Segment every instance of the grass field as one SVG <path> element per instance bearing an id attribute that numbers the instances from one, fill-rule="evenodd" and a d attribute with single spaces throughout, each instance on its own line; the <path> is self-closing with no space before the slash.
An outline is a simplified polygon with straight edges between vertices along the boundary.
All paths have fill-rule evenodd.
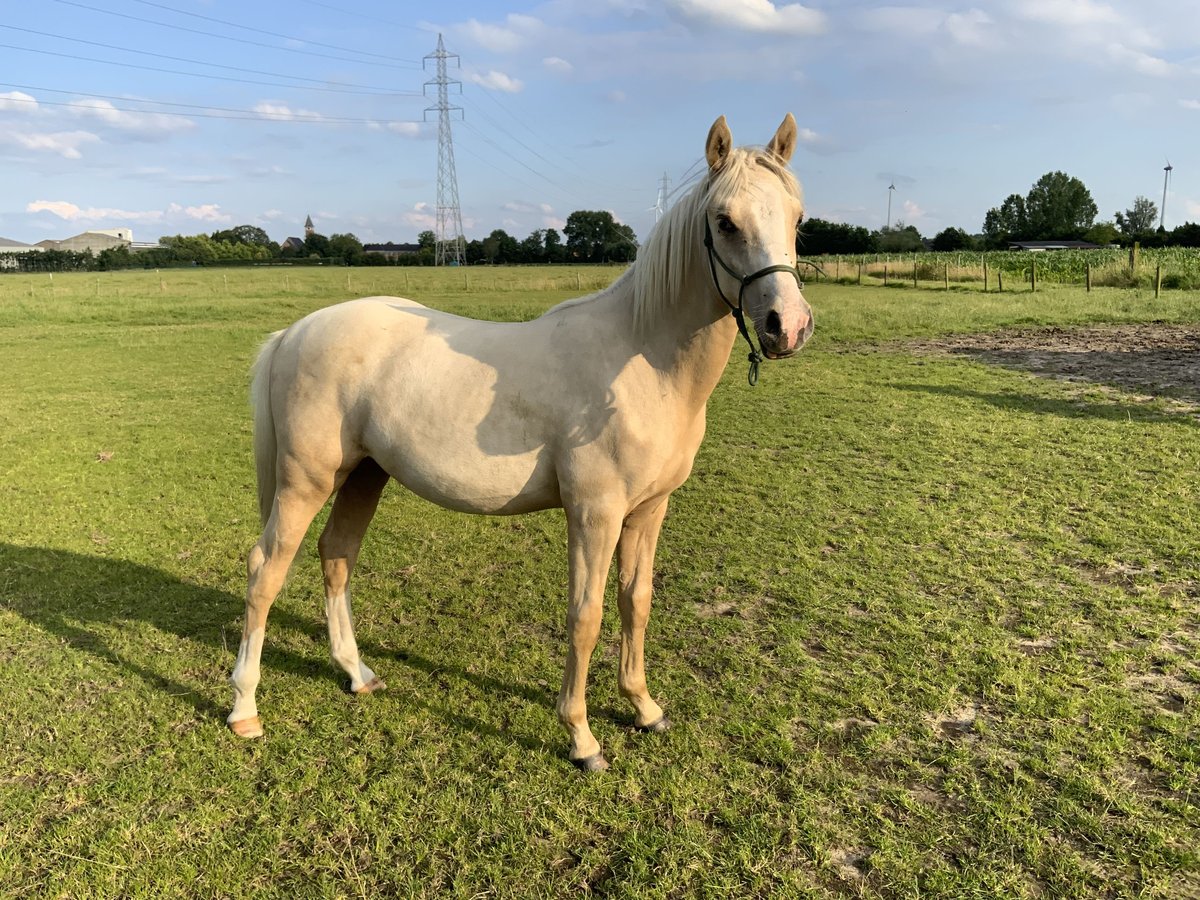
<path id="1" fill-rule="evenodd" d="M 617 613 L 611 597 L 589 690 L 592 727 L 613 764 L 606 776 L 584 777 L 570 767 L 553 709 L 564 655 L 565 532 L 560 512 L 491 520 L 443 512 L 389 487 L 356 574 L 358 635 L 364 656 L 390 688 L 364 700 L 349 696 L 328 657 L 314 529 L 270 618 L 259 703 L 268 737 L 242 743 L 223 727 L 243 604 L 244 554 L 257 536 L 246 390 L 248 365 L 262 336 L 312 309 L 354 294 L 398 293 L 463 314 L 516 320 L 607 282 L 616 270 L 204 271 L 0 278 L 0 897 L 507 897 L 1200 896 L 1200 420 L 1189 404 L 917 351 L 908 339 L 1017 326 L 1200 321 L 1200 294 L 1058 290 L 1026 294 L 812 286 L 818 335 L 797 359 L 765 365 L 758 388 L 747 387 L 740 347 L 711 403 L 709 436 L 665 524 L 647 653 L 650 687 L 677 725 L 664 736 L 637 735 L 615 685 Z"/>

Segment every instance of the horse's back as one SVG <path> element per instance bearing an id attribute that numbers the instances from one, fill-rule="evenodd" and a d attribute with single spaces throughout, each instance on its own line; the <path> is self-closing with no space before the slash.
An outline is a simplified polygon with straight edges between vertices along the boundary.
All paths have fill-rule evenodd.
<path id="1" fill-rule="evenodd" d="M 319 310 L 293 325 L 284 335 L 272 371 L 272 402 L 279 429 L 289 443 L 280 450 L 312 457 L 315 465 L 346 470 L 368 455 L 411 490 L 441 505 L 472 512 L 521 512 L 559 504 L 552 454 L 552 430 L 537 372 L 537 353 L 528 345 L 534 329 L 463 318 L 431 309 L 410 300 L 389 297 L 354 300 Z"/>

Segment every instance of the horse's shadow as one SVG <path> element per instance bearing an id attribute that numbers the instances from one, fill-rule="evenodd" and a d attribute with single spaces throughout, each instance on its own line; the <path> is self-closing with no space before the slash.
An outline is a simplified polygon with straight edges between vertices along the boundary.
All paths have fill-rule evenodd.
<path id="1" fill-rule="evenodd" d="M 186 581 L 165 571 L 129 561 L 52 549 L 0 543 L 0 607 L 13 611 L 42 632 L 57 638 L 65 647 L 126 671 L 152 688 L 193 706 L 199 718 L 220 721 L 228 711 L 228 688 L 225 679 L 232 667 L 240 633 L 236 622 L 243 609 L 243 599 L 227 591 Z M 308 619 L 276 604 L 270 615 L 267 646 L 264 650 L 264 678 L 277 671 L 307 679 L 343 682 L 343 677 L 327 659 L 295 652 L 268 640 L 271 631 L 295 630 L 322 644 L 326 638 L 319 613 Z M 554 697 L 548 690 L 496 679 L 405 649 L 391 649 L 360 641 L 360 648 L 368 658 L 383 658 L 412 669 L 427 677 L 437 674 L 468 683 L 483 692 L 551 708 Z M 201 684 L 175 676 L 169 667 L 155 664 L 163 652 L 143 630 L 141 624 L 199 646 L 199 655 L 210 663 L 204 671 L 222 671 L 222 676 Z M 469 733 L 504 737 L 534 751 L 544 751 L 547 743 L 536 736 L 503 732 L 486 723 L 408 691 L 400 701 L 406 706 L 424 708 L 441 720 Z"/>

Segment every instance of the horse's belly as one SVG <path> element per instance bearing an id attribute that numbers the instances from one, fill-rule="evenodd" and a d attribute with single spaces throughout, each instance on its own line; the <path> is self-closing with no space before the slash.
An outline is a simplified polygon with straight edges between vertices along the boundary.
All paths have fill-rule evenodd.
<path id="1" fill-rule="evenodd" d="M 423 450 L 401 446 L 385 448 L 370 455 L 399 482 L 419 496 L 443 507 L 470 513 L 502 515 L 517 514 L 561 506 L 558 484 L 547 454 L 540 451 L 502 457 L 488 456 L 470 447 L 443 446 Z"/>

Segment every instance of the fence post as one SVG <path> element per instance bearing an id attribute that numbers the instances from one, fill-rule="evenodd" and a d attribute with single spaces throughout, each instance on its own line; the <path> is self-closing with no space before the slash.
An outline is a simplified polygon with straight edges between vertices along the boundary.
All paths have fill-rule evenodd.
<path id="1" fill-rule="evenodd" d="M 944 285 L 946 290 L 949 291 L 948 263 L 944 263 Z"/>
<path id="2" fill-rule="evenodd" d="M 1003 293 L 1003 287 L 1002 270 L 998 270 L 997 272 L 998 292 Z"/>
<path id="3" fill-rule="evenodd" d="M 883 286 L 887 287 L 888 281 L 888 264 L 886 260 L 883 265 Z"/>
<path id="4" fill-rule="evenodd" d="M 1155 283 L 1155 299 L 1158 299 L 1160 295 L 1161 283 L 1161 264 L 1156 266 Z"/>
<path id="5" fill-rule="evenodd" d="M 1031 264 L 1031 291 L 1036 292 L 1037 288 L 1036 259 L 1034 259 Z"/>
<path id="6" fill-rule="evenodd" d="M 863 262 L 860 260 L 858 264 L 858 273 L 857 282 L 860 286 L 862 284 L 863 266 Z"/>
<path id="7" fill-rule="evenodd" d="M 918 288 L 918 263 L 916 258 L 914 255 L 913 270 L 913 284 L 914 288 Z"/>
<path id="8" fill-rule="evenodd" d="M 1086 290 L 1089 294 L 1091 290 L 1091 266 L 1089 261 L 1085 265 L 1085 278 Z"/>
<path id="9" fill-rule="evenodd" d="M 986 293 L 988 290 L 988 265 L 985 259 L 983 262 L 983 291 Z"/>

